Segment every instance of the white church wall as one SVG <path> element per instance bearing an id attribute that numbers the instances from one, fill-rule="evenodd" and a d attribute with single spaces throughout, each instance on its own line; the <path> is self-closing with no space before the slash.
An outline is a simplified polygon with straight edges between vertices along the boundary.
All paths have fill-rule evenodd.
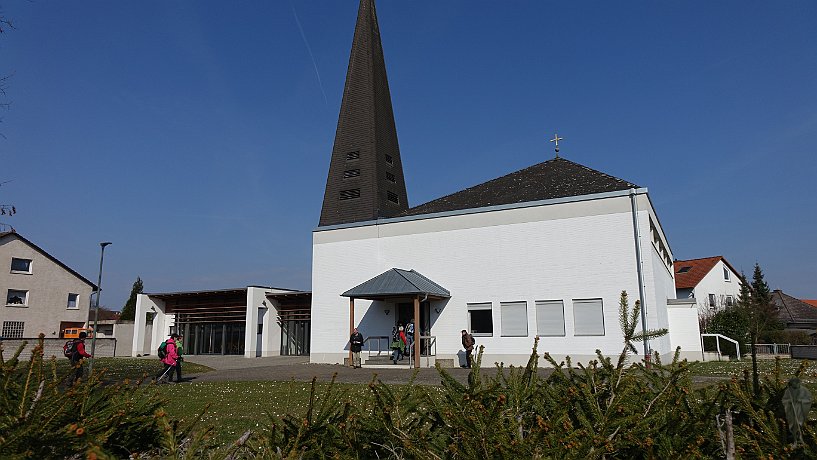
<path id="1" fill-rule="evenodd" d="M 432 304 L 432 335 L 436 336 L 438 358 L 457 358 L 461 348 L 460 330 L 468 325 L 467 303 L 492 303 L 494 334 L 490 337 L 477 337 L 477 344 L 486 346 L 485 363 L 523 364 L 527 361 L 536 333 L 535 301 L 540 300 L 563 300 L 565 316 L 565 337 L 541 337 L 539 352 L 549 351 L 557 360 L 569 355 L 576 361 L 594 360 L 596 348 L 611 356 L 621 351 L 622 339 L 618 324 L 618 303 L 621 290 L 627 290 L 637 300 L 638 287 L 629 196 L 619 197 L 400 222 L 315 232 L 313 236 L 313 301 L 311 361 L 340 363 L 348 352 L 348 299 L 340 297 L 341 293 L 391 268 L 414 269 L 452 292 L 438 316 Z M 602 298 L 606 333 L 602 336 L 577 336 L 575 332 L 573 300 Z M 523 301 L 527 303 L 528 331 L 527 337 L 501 337 L 500 302 Z M 383 306 L 357 300 L 356 324 L 362 321 L 367 327 L 363 336 L 388 334 L 394 321 L 383 313 Z M 661 319 L 656 312 L 655 322 L 667 322 L 666 313 Z M 660 353 L 667 353 L 668 343 L 657 348 Z M 656 305 L 654 293 L 648 303 Z"/>
<path id="2" fill-rule="evenodd" d="M 697 361 L 702 360 L 702 351 L 697 307 L 692 299 L 680 299 L 667 307 L 670 322 L 669 337 L 673 347 L 672 353 L 675 353 L 675 347 L 681 347 L 680 358 L 692 361 Z"/>
<path id="3" fill-rule="evenodd" d="M 150 354 L 154 354 L 153 350 L 157 350 L 161 340 L 157 341 L 157 333 L 164 331 L 164 319 L 165 303 L 161 300 L 153 298 L 145 294 L 138 294 L 136 304 L 131 356 Z M 146 324 L 146 315 L 148 312 L 155 313 L 154 320 L 149 328 Z M 161 320 L 158 321 L 158 328 L 156 318 L 161 315 Z M 146 337 L 147 331 L 150 331 L 150 336 Z"/>

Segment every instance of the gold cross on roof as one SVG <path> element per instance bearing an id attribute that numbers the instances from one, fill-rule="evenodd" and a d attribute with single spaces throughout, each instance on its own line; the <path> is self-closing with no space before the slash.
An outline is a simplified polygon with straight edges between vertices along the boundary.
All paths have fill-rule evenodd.
<path id="1" fill-rule="evenodd" d="M 559 137 L 557 133 L 553 136 L 555 137 L 549 141 L 555 143 L 555 148 L 556 156 L 558 159 L 559 147 L 559 141 L 564 139 L 560 137 Z"/>

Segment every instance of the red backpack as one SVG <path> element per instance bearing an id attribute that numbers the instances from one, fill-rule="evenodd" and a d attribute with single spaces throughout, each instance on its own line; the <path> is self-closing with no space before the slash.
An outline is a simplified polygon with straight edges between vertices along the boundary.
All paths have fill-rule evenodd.
<path id="1" fill-rule="evenodd" d="M 63 352 L 64 356 L 70 359 L 77 353 L 76 347 L 77 343 L 78 343 L 76 339 L 73 339 L 66 342 L 63 347 Z"/>

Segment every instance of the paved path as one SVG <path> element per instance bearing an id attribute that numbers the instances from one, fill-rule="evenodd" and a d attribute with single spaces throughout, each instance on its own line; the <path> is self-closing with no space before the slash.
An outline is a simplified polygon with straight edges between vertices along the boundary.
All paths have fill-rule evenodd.
<path id="1" fill-rule="evenodd" d="M 308 357 L 286 357 L 250 358 L 223 356 L 191 356 L 184 359 L 189 362 L 205 365 L 216 370 L 210 372 L 184 375 L 193 382 L 256 381 L 311 381 L 314 376 L 320 381 L 329 382 L 336 373 L 336 381 L 340 383 L 369 383 L 376 373 L 378 379 L 385 383 L 394 384 L 408 383 L 414 374 L 414 370 L 404 367 L 390 368 L 386 365 L 375 368 L 364 367 L 359 369 L 353 369 L 347 366 L 327 364 L 308 364 Z M 434 368 L 421 368 L 416 372 L 415 383 L 429 385 L 439 385 L 441 380 L 438 371 Z M 460 382 L 466 382 L 469 370 L 460 368 L 445 369 Z M 496 376 L 496 369 L 492 366 L 480 372 L 485 376 Z M 540 375 L 547 376 L 553 369 L 539 369 Z"/>

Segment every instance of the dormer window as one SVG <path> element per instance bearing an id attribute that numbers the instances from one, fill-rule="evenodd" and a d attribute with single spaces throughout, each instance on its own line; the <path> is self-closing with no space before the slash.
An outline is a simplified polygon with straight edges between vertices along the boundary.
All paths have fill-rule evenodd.
<path id="1" fill-rule="evenodd" d="M 690 266 L 683 266 L 676 272 L 680 274 L 682 273 L 686 273 L 690 271 L 692 267 Z"/>

